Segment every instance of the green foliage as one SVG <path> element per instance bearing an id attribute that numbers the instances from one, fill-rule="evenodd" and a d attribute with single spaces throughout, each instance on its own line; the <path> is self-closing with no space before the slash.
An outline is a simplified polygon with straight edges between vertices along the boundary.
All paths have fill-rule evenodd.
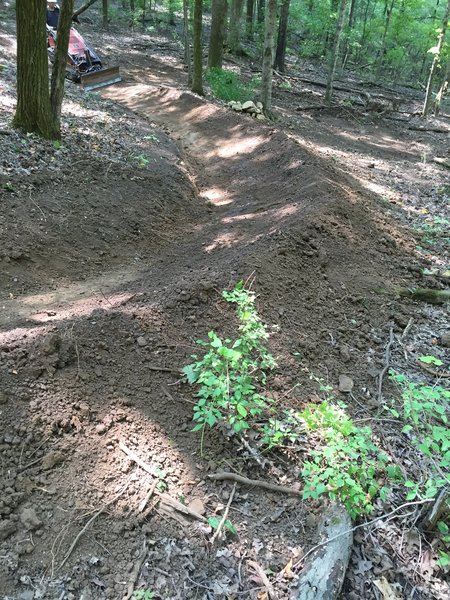
<path id="1" fill-rule="evenodd" d="M 232 292 L 223 292 L 224 298 L 229 302 L 237 305 L 237 314 L 240 322 L 238 338 L 233 341 L 229 339 L 222 340 L 213 330 L 208 333 L 208 341 L 200 340 L 196 342 L 205 349 L 206 353 L 201 359 L 194 355 L 196 362 L 186 366 L 183 371 L 189 383 L 199 386 L 197 395 L 199 399 L 194 409 L 195 430 L 199 430 L 206 426 L 224 425 L 237 433 L 250 427 L 249 421 L 261 414 L 268 405 L 268 401 L 260 392 L 260 386 L 266 383 L 266 371 L 276 367 L 275 361 L 262 342 L 268 339 L 268 334 L 255 309 L 255 295 L 240 282 L 235 287 Z"/>
<path id="2" fill-rule="evenodd" d="M 243 102 L 250 99 L 254 95 L 255 90 L 258 86 L 258 80 L 254 78 L 246 85 L 243 84 L 236 73 L 218 68 L 212 68 L 206 72 L 206 79 L 211 89 L 212 94 L 216 97 L 226 101 L 234 100 Z"/>
<path id="3" fill-rule="evenodd" d="M 321 447 L 317 449 L 310 449 L 301 475 L 307 480 L 303 498 L 316 498 L 325 493 L 333 500 L 340 500 L 346 507 L 352 517 L 371 512 L 373 508 L 373 499 L 377 494 L 384 498 L 388 490 L 380 484 L 380 475 L 386 470 L 388 459 L 372 441 L 372 433 L 369 427 L 358 428 L 345 412 L 344 407 L 326 400 L 319 405 L 310 405 L 300 415 L 309 432 L 315 432 L 318 436 Z M 388 467 L 388 475 L 397 476 L 396 469 Z"/>
<path id="4" fill-rule="evenodd" d="M 237 530 L 229 519 L 226 519 L 223 526 L 226 531 L 235 536 L 237 535 Z M 208 520 L 209 525 L 214 529 L 217 530 L 221 521 L 221 518 L 215 517 L 210 517 Z"/>
<path id="5" fill-rule="evenodd" d="M 442 488 L 449 484 L 450 472 L 450 428 L 449 424 L 450 410 L 450 391 L 440 386 L 431 386 L 409 381 L 404 375 L 391 371 L 390 378 L 398 384 L 401 392 L 402 405 L 398 410 L 393 402 L 385 408 L 397 418 L 401 417 L 405 423 L 402 431 L 421 454 L 421 467 L 424 476 L 420 482 L 410 480 L 406 481 L 407 494 L 406 499 L 411 501 L 418 497 L 431 499 L 436 497 Z M 450 565 L 450 539 L 448 526 L 444 521 L 437 525 L 442 544 L 446 550 L 440 550 L 439 564 L 444 567 Z M 441 361 L 432 356 L 422 356 L 421 360 L 425 363 L 439 365 Z"/>
<path id="6" fill-rule="evenodd" d="M 148 589 L 142 589 L 138 590 L 135 590 L 132 597 L 133 600 L 152 600 L 154 597 L 154 592 Z"/>

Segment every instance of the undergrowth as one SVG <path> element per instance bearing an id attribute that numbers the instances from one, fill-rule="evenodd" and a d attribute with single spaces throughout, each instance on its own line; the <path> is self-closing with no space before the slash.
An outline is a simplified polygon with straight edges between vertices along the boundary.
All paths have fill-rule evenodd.
<path id="1" fill-rule="evenodd" d="M 210 68 L 206 74 L 206 79 L 211 89 L 212 95 L 225 101 L 229 101 L 233 100 L 243 102 L 252 98 L 258 85 L 258 81 L 255 77 L 246 85 L 241 82 L 237 74 L 231 71 L 225 70 L 218 68 Z"/>

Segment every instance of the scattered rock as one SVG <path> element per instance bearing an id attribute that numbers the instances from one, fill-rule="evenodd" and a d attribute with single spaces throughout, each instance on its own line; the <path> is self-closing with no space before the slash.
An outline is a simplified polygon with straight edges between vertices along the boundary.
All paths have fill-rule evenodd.
<path id="1" fill-rule="evenodd" d="M 445 347 L 450 347 L 450 332 L 448 332 L 443 334 L 442 334 L 440 338 L 440 344 Z M 0 398 L 0 404 L 1 402 L 1 396 Z"/>
<path id="2" fill-rule="evenodd" d="M 16 524 L 13 522 L 9 520 L 0 520 L 0 541 L 6 540 L 11 535 L 16 532 L 17 528 Z"/>
<path id="3" fill-rule="evenodd" d="M 49 470 L 56 466 L 56 465 L 60 464 L 65 461 L 65 456 L 62 452 L 58 451 L 51 451 L 45 455 L 42 460 L 42 466 L 44 470 Z"/>
<path id="4" fill-rule="evenodd" d="M 141 336 L 139 337 L 138 337 L 136 341 L 138 346 L 143 347 L 145 347 L 147 345 L 147 341 L 145 337 Z"/>
<path id="5" fill-rule="evenodd" d="M 205 507 L 201 499 L 197 497 L 192 499 L 188 506 L 193 511 L 201 515 L 204 515 L 206 511 Z"/>
<path id="6" fill-rule="evenodd" d="M 24 525 L 27 530 L 32 530 L 37 529 L 42 526 L 42 521 L 38 517 L 34 508 L 23 508 L 20 514 L 20 522 Z"/>
<path id="7" fill-rule="evenodd" d="M 354 383 L 352 379 L 346 375 L 342 374 L 339 377 L 339 392 L 350 393 L 354 387 Z"/>

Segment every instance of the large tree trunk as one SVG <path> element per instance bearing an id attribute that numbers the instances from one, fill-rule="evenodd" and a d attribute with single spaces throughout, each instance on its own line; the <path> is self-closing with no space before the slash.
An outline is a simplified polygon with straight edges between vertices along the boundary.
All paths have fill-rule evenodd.
<path id="1" fill-rule="evenodd" d="M 27 132 L 34 132 L 48 139 L 59 139 L 59 128 L 52 114 L 49 92 L 48 71 L 48 60 L 46 44 L 46 6 L 42 0 L 16 0 L 17 48 L 17 106 L 12 126 L 22 129 Z"/>
<path id="2" fill-rule="evenodd" d="M 428 79 L 426 93 L 422 114 L 425 118 L 429 113 L 432 103 L 432 92 L 435 75 L 439 64 L 441 52 L 443 47 L 450 14 L 450 0 L 448 0 L 441 27 L 439 34 L 434 56 Z"/>
<path id="3" fill-rule="evenodd" d="M 238 54 L 241 50 L 241 22 L 243 6 L 243 0 L 232 0 L 229 27 L 228 46 L 229 44 L 230 49 L 234 54 Z"/>
<path id="4" fill-rule="evenodd" d="M 184 45 L 184 54 L 185 62 L 187 66 L 188 70 L 188 84 L 191 85 L 192 83 L 192 67 L 190 39 L 189 20 L 189 0 L 183 0 L 183 23 Z"/>
<path id="5" fill-rule="evenodd" d="M 274 42 L 276 22 L 277 0 L 267 0 L 265 23 L 264 45 L 262 69 L 261 100 L 263 104 L 265 114 L 269 117 L 271 113 L 272 95 L 273 60 L 274 56 Z"/>
<path id="6" fill-rule="evenodd" d="M 198 94 L 203 95 L 203 87 L 202 72 L 203 68 L 202 59 L 202 18 L 203 0 L 195 0 L 194 5 L 193 34 L 193 66 L 192 89 L 193 92 Z"/>
<path id="7" fill-rule="evenodd" d="M 333 91 L 333 86 L 335 75 L 339 54 L 339 50 L 341 42 L 347 4 L 347 0 L 340 0 L 338 16 L 336 24 L 336 28 L 333 49 L 330 57 L 329 68 L 325 98 L 326 103 L 330 104 Z"/>
<path id="8" fill-rule="evenodd" d="M 226 20 L 228 8 L 228 4 L 227 0 L 213 0 L 212 5 L 211 32 L 209 45 L 208 62 L 208 68 L 222 68 L 224 47 Z"/>
<path id="9" fill-rule="evenodd" d="M 285 56 L 287 41 L 287 31 L 289 11 L 290 4 L 290 0 L 283 0 L 281 8 L 280 18 L 279 23 L 277 44 L 275 56 L 274 67 L 281 72 L 285 72 Z"/>
<path id="10" fill-rule="evenodd" d="M 74 0 L 63 0 L 62 3 L 59 17 L 57 33 L 57 47 L 55 55 L 55 61 L 53 65 L 51 81 L 51 89 L 50 98 L 53 115 L 59 127 L 61 113 L 61 109 L 64 93 L 64 88 L 68 49 L 72 16 L 74 4 Z"/>

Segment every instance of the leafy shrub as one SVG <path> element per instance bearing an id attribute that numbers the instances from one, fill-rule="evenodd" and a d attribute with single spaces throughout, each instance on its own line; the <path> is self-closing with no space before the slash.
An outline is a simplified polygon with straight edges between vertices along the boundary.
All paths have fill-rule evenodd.
<path id="1" fill-rule="evenodd" d="M 258 85 L 258 81 L 256 78 L 252 79 L 248 85 L 243 84 L 236 73 L 218 68 L 212 68 L 206 72 L 206 79 L 214 96 L 228 102 L 232 100 L 243 102 L 250 99 L 254 94 L 255 90 Z"/>

